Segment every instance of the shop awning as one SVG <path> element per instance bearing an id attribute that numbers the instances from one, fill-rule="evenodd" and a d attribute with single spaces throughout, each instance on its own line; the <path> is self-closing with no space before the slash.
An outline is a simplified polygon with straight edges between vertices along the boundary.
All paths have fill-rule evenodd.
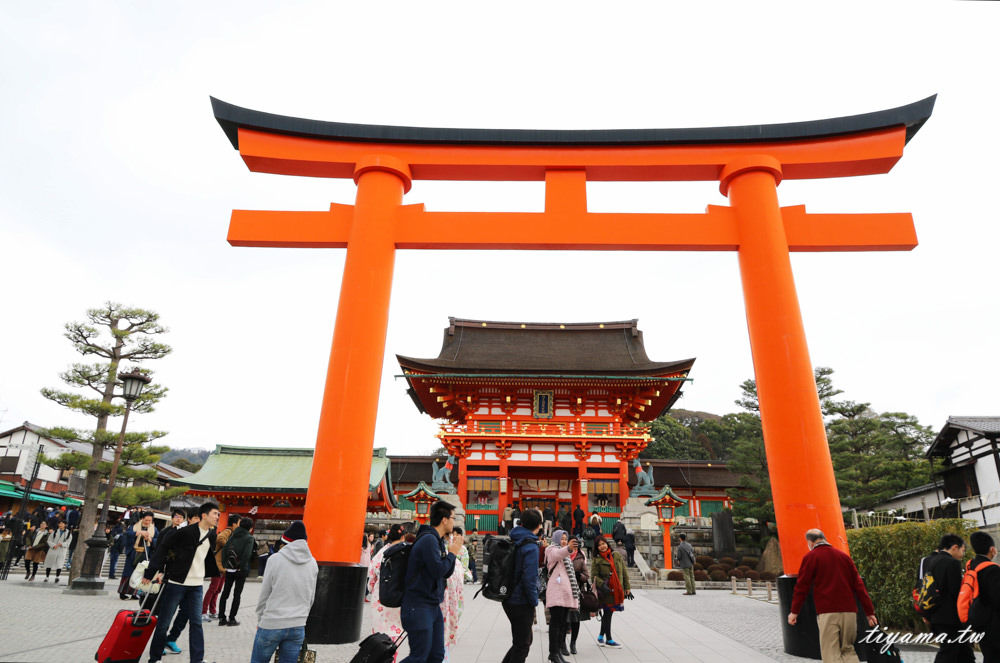
<path id="1" fill-rule="evenodd" d="M 84 502 L 71 498 L 61 497 L 32 491 L 29 497 L 29 502 L 38 502 L 49 503 L 64 506 L 80 506 Z M 24 492 L 21 488 L 9 482 L 0 482 L 0 496 L 4 496 L 19 499 L 23 498 Z"/>

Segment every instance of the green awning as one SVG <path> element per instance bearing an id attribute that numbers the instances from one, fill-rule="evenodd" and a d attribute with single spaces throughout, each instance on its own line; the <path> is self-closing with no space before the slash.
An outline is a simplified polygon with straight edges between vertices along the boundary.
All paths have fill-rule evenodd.
<path id="1" fill-rule="evenodd" d="M 17 490 L 11 485 L 6 485 L 0 484 L 0 496 L 13 497 L 21 498 L 22 493 Z"/>
<path id="2" fill-rule="evenodd" d="M 29 498 L 29 502 L 41 502 L 54 504 L 62 506 L 80 506 L 84 502 L 71 498 L 67 498 L 51 496 L 42 494 L 36 492 L 32 492 Z M 4 481 L 0 483 L 0 496 L 4 496 L 19 499 L 23 498 L 24 492 L 20 487 L 12 483 Z"/>
<path id="3" fill-rule="evenodd" d="M 29 501 L 35 501 L 55 504 L 65 506 L 79 506 L 83 504 L 82 501 L 71 498 L 58 498 L 46 495 L 42 495 L 32 492 L 29 497 Z"/>

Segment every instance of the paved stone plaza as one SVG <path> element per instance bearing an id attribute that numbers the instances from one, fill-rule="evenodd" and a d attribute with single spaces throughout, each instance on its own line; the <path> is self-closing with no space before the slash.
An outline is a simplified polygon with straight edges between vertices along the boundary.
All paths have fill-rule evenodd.
<path id="1" fill-rule="evenodd" d="M 783 654 L 777 605 L 723 591 L 700 591 L 696 596 L 686 597 L 676 590 L 637 590 L 635 601 L 627 602 L 626 611 L 615 616 L 612 634 L 625 645 L 621 651 L 598 647 L 595 640 L 599 624 L 595 621 L 583 623 L 578 647 L 579 655 L 568 657 L 575 663 L 621 662 L 632 663 L 661 661 L 674 663 L 757 662 L 803 662 L 809 660 Z M 15 570 L 7 581 L 0 583 L 0 663 L 83 663 L 91 660 L 119 608 L 137 606 L 137 601 L 123 602 L 114 594 L 92 597 L 65 595 L 63 583 L 24 582 Z M 473 585 L 466 585 L 467 597 L 457 645 L 450 655 L 452 663 L 495 663 L 501 660 L 511 641 L 508 624 L 498 603 L 479 598 L 472 602 Z M 256 621 L 254 612 L 260 584 L 250 581 L 245 587 L 238 627 L 220 627 L 214 623 L 205 624 L 207 661 L 218 663 L 245 663 L 249 661 Z M 357 650 L 357 645 L 315 645 L 321 663 L 347 663 Z M 934 649 L 903 650 L 905 663 L 931 663 Z M 546 662 L 546 635 L 537 632 L 529 662 Z M 178 656 L 163 656 L 164 663 L 189 661 L 186 651 Z M 186 631 L 178 644 L 187 650 Z"/>

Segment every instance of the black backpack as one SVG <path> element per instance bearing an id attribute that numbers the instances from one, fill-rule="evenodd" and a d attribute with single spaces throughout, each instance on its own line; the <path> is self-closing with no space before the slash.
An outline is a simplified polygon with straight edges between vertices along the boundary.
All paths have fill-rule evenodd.
<path id="1" fill-rule="evenodd" d="M 401 607 L 403 597 L 406 587 L 407 568 L 412 547 L 427 531 L 418 535 L 413 543 L 401 543 L 393 545 L 385 550 L 379 570 L 379 602 L 386 607 Z"/>
<path id="2" fill-rule="evenodd" d="M 474 599 L 481 593 L 485 598 L 496 601 L 505 602 L 512 596 L 519 577 L 517 571 L 519 551 L 522 546 L 535 541 L 524 539 L 516 544 L 508 539 L 491 539 L 492 546 L 485 552 L 484 560 L 485 570 L 482 574 L 482 582 L 480 590 L 474 595 Z"/>
<path id="3" fill-rule="evenodd" d="M 239 569 L 241 565 L 238 552 L 232 547 L 228 547 L 224 550 L 223 557 L 223 564 L 226 569 Z"/>
<path id="4" fill-rule="evenodd" d="M 915 609 L 922 617 L 929 618 L 938 608 L 942 601 L 940 583 L 936 581 L 934 573 L 937 565 L 933 557 L 929 556 L 922 561 L 921 567 L 922 575 L 918 584 L 913 593 L 913 604 Z"/>
<path id="5" fill-rule="evenodd" d="M 384 553 L 379 569 L 379 601 L 383 606 L 396 608 L 401 607 L 402 600 L 405 589 L 406 574 L 409 558 L 413 543 L 399 543 L 388 548 Z"/>

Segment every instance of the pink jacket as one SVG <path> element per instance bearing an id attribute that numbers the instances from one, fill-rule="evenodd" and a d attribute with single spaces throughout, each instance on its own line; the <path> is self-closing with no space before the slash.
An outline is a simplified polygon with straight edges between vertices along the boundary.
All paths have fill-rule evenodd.
<path id="1" fill-rule="evenodd" d="M 545 553 L 545 562 L 550 574 L 546 590 L 546 607 L 557 607 L 578 608 L 578 601 L 574 601 L 571 581 L 562 560 L 568 558 L 570 552 L 569 547 L 558 547 L 553 545 L 547 547 Z"/>

